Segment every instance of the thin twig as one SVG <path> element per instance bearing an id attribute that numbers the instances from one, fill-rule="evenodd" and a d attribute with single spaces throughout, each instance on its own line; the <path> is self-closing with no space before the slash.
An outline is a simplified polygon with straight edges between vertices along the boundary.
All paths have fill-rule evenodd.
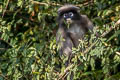
<path id="1" fill-rule="evenodd" d="M 3 18 L 5 14 L 7 8 L 10 0 L 8 0 L 8 1 L 5 8 L 3 12 L 2 17 Z"/>
<path id="2" fill-rule="evenodd" d="M 86 49 L 83 53 L 84 54 L 88 53 L 95 45 L 98 41 L 98 40 L 92 44 L 91 45 L 91 46 Z"/>
<path id="3" fill-rule="evenodd" d="M 98 37 L 104 37 L 109 33 L 120 24 L 120 19 L 115 23 L 115 27 L 113 27 L 111 26 L 110 30 L 105 32 L 100 36 Z M 89 47 L 83 52 L 84 54 L 89 52 L 95 45 L 98 41 L 94 42 L 96 43 L 91 44 L 91 46 Z"/>
<path id="4" fill-rule="evenodd" d="M 29 1 L 35 4 L 49 6 L 47 5 L 58 6 L 63 6 L 61 4 L 55 3 L 48 3 L 40 2 L 31 0 Z"/>
<path id="5" fill-rule="evenodd" d="M 61 73 L 58 80 L 60 80 L 64 77 L 65 77 L 67 72 L 72 68 L 75 66 L 72 64 L 70 65 L 65 69 L 63 73 Z"/>
<path id="6" fill-rule="evenodd" d="M 8 42 L 1 38 L 0 37 L 0 41 L 2 41 L 11 47 L 13 46 Z"/>
<path id="7" fill-rule="evenodd" d="M 92 0 L 89 1 L 81 3 L 83 4 L 75 5 L 79 7 L 85 6 L 92 5 L 94 4 L 94 1 Z"/>
<path id="8" fill-rule="evenodd" d="M 63 5 L 56 3 L 49 3 L 41 2 L 30 0 L 30 2 L 32 2 L 34 4 L 42 5 L 49 6 L 47 5 L 58 6 L 63 6 Z M 91 5 L 95 2 L 92 0 L 90 1 L 88 1 L 78 5 L 75 5 L 79 7 L 84 6 Z"/>
<path id="9" fill-rule="evenodd" d="M 2 77 L 6 80 L 8 80 L 7 76 L 6 78 L 1 72 L 0 75 Z"/>
<path id="10" fill-rule="evenodd" d="M 115 27 L 111 26 L 109 31 L 104 32 L 101 36 L 102 37 L 104 37 L 114 29 L 120 24 L 120 19 L 115 23 Z"/>
<path id="11" fill-rule="evenodd" d="M 0 50 L 7 50 L 9 48 L 0 48 Z"/>

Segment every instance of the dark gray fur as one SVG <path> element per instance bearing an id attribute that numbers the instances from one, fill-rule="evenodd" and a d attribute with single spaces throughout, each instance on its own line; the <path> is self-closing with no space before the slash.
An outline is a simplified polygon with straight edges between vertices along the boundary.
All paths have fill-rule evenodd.
<path id="1" fill-rule="evenodd" d="M 73 56 L 72 53 L 72 47 L 77 47 L 79 44 L 79 39 L 83 39 L 84 35 L 91 30 L 92 32 L 93 28 L 93 25 L 91 21 L 90 21 L 86 15 L 81 15 L 79 12 L 79 8 L 75 6 L 71 5 L 66 5 L 58 9 L 58 17 L 57 19 L 59 26 L 56 36 L 56 40 L 59 50 L 60 55 L 64 54 L 64 55 L 68 56 L 68 59 L 65 64 L 66 66 L 67 67 L 71 61 L 71 57 Z M 69 26 L 69 28 L 67 27 L 68 25 L 67 26 L 66 21 L 63 16 L 66 13 L 70 13 L 68 12 L 72 12 L 74 13 L 74 17 L 71 18 L 72 22 Z M 73 80 L 74 75 L 73 72 L 72 72 L 70 76 L 70 80 Z M 66 76 L 64 80 L 66 80 L 67 76 Z"/>
<path id="2" fill-rule="evenodd" d="M 72 47 L 77 47 L 79 44 L 79 39 L 82 39 L 84 36 L 88 31 L 93 29 L 93 25 L 91 21 L 90 21 L 86 15 L 81 15 L 79 12 L 79 8 L 73 5 L 66 5 L 58 9 L 58 19 L 57 17 L 58 21 L 57 19 L 59 25 L 58 32 L 57 30 L 56 40 L 59 47 L 59 53 L 62 54 L 64 53 L 65 55 L 70 56 L 72 53 Z M 72 23 L 70 24 L 70 28 L 68 29 L 66 24 L 65 23 L 65 19 L 64 21 L 63 14 L 65 13 L 70 11 L 76 13 L 74 14 L 74 18 L 72 19 Z"/>

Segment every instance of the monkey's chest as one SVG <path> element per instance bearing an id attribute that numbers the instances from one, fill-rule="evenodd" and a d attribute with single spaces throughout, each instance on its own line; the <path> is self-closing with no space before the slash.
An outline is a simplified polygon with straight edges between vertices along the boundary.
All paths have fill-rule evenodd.
<path id="1" fill-rule="evenodd" d="M 74 36 L 78 37 L 79 38 L 83 37 L 84 33 L 85 35 L 85 30 L 81 27 L 83 26 L 79 26 L 75 25 L 71 27 L 70 28 L 68 31 L 69 33 L 74 34 Z"/>

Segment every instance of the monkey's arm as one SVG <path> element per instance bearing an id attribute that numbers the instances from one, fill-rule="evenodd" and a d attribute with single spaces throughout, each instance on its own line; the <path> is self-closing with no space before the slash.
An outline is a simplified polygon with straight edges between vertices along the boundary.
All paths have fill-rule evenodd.
<path id="1" fill-rule="evenodd" d="M 64 30 L 62 27 L 59 27 L 56 37 L 56 41 L 58 46 L 58 48 L 60 55 L 64 54 L 68 56 L 72 53 L 72 48 L 73 44 L 70 37 L 68 35 Z"/>
<path id="2" fill-rule="evenodd" d="M 56 40 L 57 44 L 62 41 L 62 37 L 63 38 L 66 36 L 65 31 L 62 27 L 59 27 L 56 35 Z"/>
<path id="3" fill-rule="evenodd" d="M 93 24 L 86 15 L 81 15 L 83 20 L 83 22 L 82 22 L 85 26 L 87 29 L 92 31 L 93 29 Z"/>

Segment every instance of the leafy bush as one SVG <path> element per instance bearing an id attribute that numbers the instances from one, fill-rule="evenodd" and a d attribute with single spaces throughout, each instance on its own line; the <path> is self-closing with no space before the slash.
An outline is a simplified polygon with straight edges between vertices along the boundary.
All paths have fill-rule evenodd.
<path id="1" fill-rule="evenodd" d="M 116 80 L 120 79 L 120 68 L 119 70 L 120 64 L 120 32 L 119 28 L 120 18 L 120 9 L 119 0 L 112 0 L 108 1 L 104 0 L 98 1 L 100 0 L 55 0 L 57 1 L 51 0 L 35 0 L 37 1 L 31 0 L 3 0 L 5 1 L 0 1 L 0 9 L 1 7 L 0 13 L 1 17 L 0 18 L 0 80 L 24 80 L 22 79 L 29 80 L 57 80 L 61 79 L 66 76 L 64 75 L 69 72 L 68 77 L 68 79 L 73 71 L 75 80 L 79 79 L 84 80 Z M 94 28 L 94 32 L 95 33 L 91 34 L 89 41 L 88 39 L 88 35 L 86 35 L 84 40 L 80 41 L 80 45 L 77 49 L 73 49 L 74 58 L 72 59 L 73 63 L 71 64 L 66 68 L 64 64 L 66 59 L 64 56 L 60 57 L 57 51 L 56 41 L 55 37 L 57 28 L 58 28 L 58 25 L 56 21 L 57 13 L 57 9 L 65 3 L 73 4 L 81 8 L 81 14 L 85 14 L 91 19 L 95 26 Z M 96 35 L 97 32 L 97 37 Z"/>

